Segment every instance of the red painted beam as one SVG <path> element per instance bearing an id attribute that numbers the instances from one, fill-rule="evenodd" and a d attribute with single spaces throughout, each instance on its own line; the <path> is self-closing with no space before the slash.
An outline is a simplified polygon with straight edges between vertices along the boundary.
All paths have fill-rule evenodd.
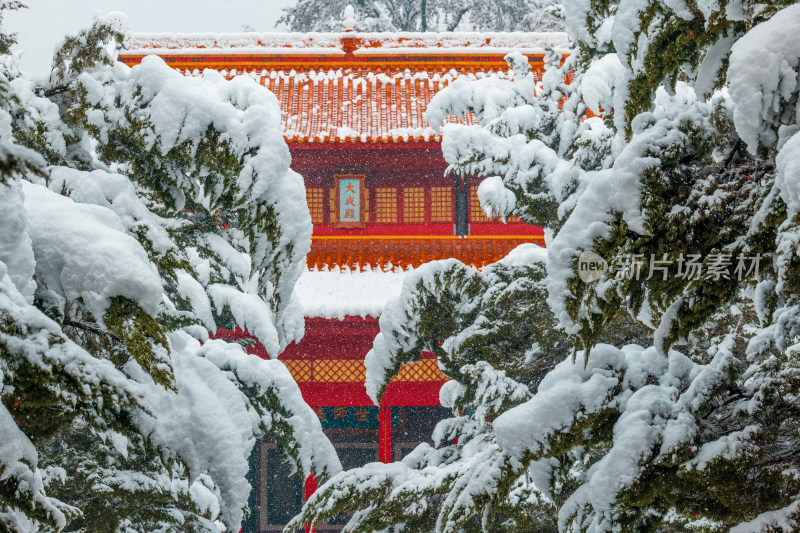
<path id="1" fill-rule="evenodd" d="M 313 475 L 311 475 L 306 478 L 305 485 L 305 489 L 304 500 L 307 501 L 311 495 L 315 493 L 317 489 L 317 478 Z M 306 533 L 316 533 L 316 528 L 312 528 L 310 524 L 307 524 L 305 528 Z"/>
<path id="2" fill-rule="evenodd" d="M 448 165 L 442 154 L 439 143 L 364 143 L 358 142 L 337 144 L 327 143 L 288 143 L 292 160 L 291 168 L 304 176 L 307 186 L 311 186 L 315 181 L 328 183 L 334 173 L 366 173 L 371 187 L 385 179 L 397 183 L 397 177 L 401 178 L 404 186 L 413 186 L 408 182 L 420 179 L 432 180 L 444 183 L 453 183 L 453 178 L 443 176 Z"/>
<path id="3" fill-rule="evenodd" d="M 377 318 L 346 317 L 342 320 L 337 320 L 317 318 L 305 318 L 305 334 L 300 343 L 291 343 L 279 358 L 283 360 L 300 359 L 362 359 L 372 347 L 375 336 L 380 332 Z"/>
<path id="4" fill-rule="evenodd" d="M 392 427 L 391 406 L 381 406 L 379 409 L 379 461 L 385 463 L 392 463 Z"/>
<path id="5" fill-rule="evenodd" d="M 396 381 L 389 383 L 381 400 L 381 405 L 394 406 L 440 406 L 439 395 L 439 390 L 446 381 Z"/>
<path id="6" fill-rule="evenodd" d="M 437 141 L 398 141 L 377 143 L 373 142 L 349 141 L 334 143 L 307 142 L 289 141 L 288 145 L 292 153 L 303 150 L 374 150 L 378 148 L 382 150 L 437 150 L 441 157 L 441 143 Z"/>
<path id="7" fill-rule="evenodd" d="M 333 224 L 315 224 L 313 228 L 313 238 L 334 236 L 338 237 L 345 236 L 352 237 L 377 238 L 386 237 L 395 239 L 407 236 L 413 239 L 414 237 L 453 238 L 453 223 L 432 223 L 406 224 L 384 223 L 368 223 L 365 228 L 353 229 L 339 229 Z M 539 236 L 544 234 L 543 228 L 537 226 L 533 226 L 520 222 L 513 223 L 491 222 L 483 223 L 470 223 L 470 237 L 491 238 L 509 238 L 515 236 Z"/>
<path id="8" fill-rule="evenodd" d="M 470 237 L 497 237 L 502 238 L 506 236 L 524 235 L 527 236 L 544 236 L 544 230 L 538 226 L 532 226 L 522 222 L 511 222 L 507 223 L 497 222 L 486 222 L 482 223 L 470 223 Z"/>
<path id="9" fill-rule="evenodd" d="M 409 224 L 383 223 L 368 223 L 365 228 L 353 229 L 337 229 L 334 224 L 315 224 L 313 228 L 313 237 L 320 237 L 333 236 L 376 237 L 388 236 L 394 238 L 401 236 L 410 236 L 453 237 L 453 223 Z"/>
<path id="10" fill-rule="evenodd" d="M 370 406 L 374 405 L 366 393 L 365 385 L 360 382 L 302 382 L 298 384 L 305 401 L 312 407 L 337 406 Z M 394 406 L 439 406 L 439 390 L 445 381 L 422 381 L 416 382 L 396 381 L 389 384 L 385 393 L 381 400 L 381 405 Z"/>

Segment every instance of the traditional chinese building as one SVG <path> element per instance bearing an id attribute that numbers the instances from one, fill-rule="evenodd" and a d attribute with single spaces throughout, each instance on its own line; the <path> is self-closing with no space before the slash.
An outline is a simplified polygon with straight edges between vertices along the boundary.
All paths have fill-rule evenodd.
<path id="1" fill-rule="evenodd" d="M 121 61 L 130 65 L 153 53 L 187 76 L 198 75 L 205 69 L 214 69 L 226 76 L 248 75 L 272 91 L 281 103 L 283 132 L 292 154 L 292 168 L 304 176 L 314 229 L 307 270 L 296 287 L 307 316 L 304 341 L 290 346 L 280 357 L 297 381 L 306 401 L 315 408 L 346 469 L 370 462 L 398 460 L 419 443 L 428 440 L 435 424 L 450 413 L 439 406 L 438 392 L 445 379 L 433 357 L 405 367 L 388 388 L 380 406 L 374 406 L 366 395 L 364 357 L 378 331 L 378 318 L 387 299 L 398 295 L 405 271 L 431 260 L 453 257 L 479 268 L 497 260 L 521 243 L 543 241 L 542 231 L 512 217 L 507 224 L 486 218 L 478 204 L 476 180 L 459 180 L 447 175 L 439 137 L 425 120 L 424 112 L 433 95 L 458 78 L 508 77 L 504 56 L 515 48 L 528 56 L 535 73 L 541 73 L 543 46 L 565 50 L 568 44 L 563 34 L 479 34 L 475 33 L 367 34 L 348 31 L 337 34 L 129 34 Z M 298 511 L 304 497 L 315 489 L 316 481 L 293 478 L 271 442 L 262 441 L 253 455 L 254 511 L 244 531 L 261 532 L 278 531 Z M 339 531 L 344 520 L 335 520 L 317 531 Z M 263 347 L 256 344 L 248 349 L 266 357 Z M 229 332 L 231 338 L 243 337 L 245 332 Z"/>

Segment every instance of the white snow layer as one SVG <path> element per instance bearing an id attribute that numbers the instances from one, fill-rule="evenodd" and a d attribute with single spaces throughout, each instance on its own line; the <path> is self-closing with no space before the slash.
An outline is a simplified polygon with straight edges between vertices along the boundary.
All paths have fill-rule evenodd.
<path id="1" fill-rule="evenodd" d="M 516 197 L 514 193 L 505 187 L 502 177 L 498 176 L 492 176 L 486 178 L 479 184 L 477 194 L 478 192 L 479 201 L 487 217 L 492 219 L 499 215 L 505 223 L 506 218 L 513 210 L 516 206 Z"/>
<path id="2" fill-rule="evenodd" d="M 137 193 L 132 181 L 126 176 L 101 170 L 87 172 L 60 166 L 50 167 L 50 176 L 47 187 L 52 191 L 59 193 L 63 191 L 75 202 L 83 204 L 91 204 L 108 208 L 116 214 L 125 230 L 134 234 L 138 229 L 143 228 L 156 253 L 161 254 L 177 247 L 172 241 L 164 227 L 168 222 L 151 212 Z"/>
<path id="3" fill-rule="evenodd" d="M 22 191 L 19 181 L 13 180 L 6 184 L 0 183 L 0 237 L 0 262 L 5 264 L 7 274 L 16 287 L 30 304 L 33 300 L 33 295 L 36 285 L 33 278 L 35 263 L 30 237 L 26 229 L 26 217 L 24 209 Z"/>
<path id="4" fill-rule="evenodd" d="M 781 196 L 787 207 L 788 214 L 787 218 L 791 221 L 797 213 L 800 213 L 800 133 L 795 133 L 783 146 L 777 155 L 776 160 L 776 171 L 775 176 L 776 186 Z"/>
<path id="5" fill-rule="evenodd" d="M 389 300 L 398 296 L 407 273 L 402 271 L 383 272 L 378 270 L 372 271 L 327 271 L 305 270 L 298 280 L 295 289 L 306 317 L 314 317 L 342 319 L 346 316 L 377 317 L 381 315 L 386 304 Z"/>
<path id="6" fill-rule="evenodd" d="M 797 34 L 800 27 L 800 4 L 795 4 L 781 10 L 768 20 L 756 26 L 734 44 L 731 51 L 728 72 L 729 92 L 735 104 L 734 121 L 738 133 L 752 154 L 756 154 L 760 143 L 773 147 L 779 140 L 776 130 L 787 118 L 779 114 L 797 93 L 800 74 L 800 41 Z M 788 117 L 795 133 L 797 130 L 796 120 L 800 113 L 800 100 L 795 105 L 794 117 Z"/>
<path id="7" fill-rule="evenodd" d="M 100 323 L 113 296 L 124 296 L 136 302 L 149 314 L 155 315 L 162 300 L 162 285 L 157 271 L 138 241 L 126 233 L 117 215 L 109 209 L 94 205 L 79 204 L 42 186 L 23 181 L 28 232 L 33 242 L 37 276 L 51 289 L 70 300 L 82 299 L 88 309 Z"/>

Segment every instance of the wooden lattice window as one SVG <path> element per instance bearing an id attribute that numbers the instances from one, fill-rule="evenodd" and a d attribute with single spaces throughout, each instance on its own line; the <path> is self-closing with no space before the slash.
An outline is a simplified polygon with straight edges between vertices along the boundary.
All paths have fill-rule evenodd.
<path id="1" fill-rule="evenodd" d="M 394 188 L 377 188 L 375 196 L 376 204 L 376 223 L 397 223 L 397 190 Z"/>
<path id="2" fill-rule="evenodd" d="M 404 223 L 423 223 L 425 216 L 425 199 L 424 188 L 420 187 L 403 188 L 403 219 Z"/>
<path id="3" fill-rule="evenodd" d="M 474 223 L 487 222 L 501 222 L 500 216 L 493 219 L 489 219 L 485 214 L 480 204 L 479 198 L 477 192 L 478 188 L 477 184 L 470 187 L 469 199 L 470 207 L 470 222 Z M 510 216 L 505 220 L 509 223 L 518 223 L 522 220 L 517 216 Z"/>
<path id="4" fill-rule="evenodd" d="M 336 223 L 336 195 L 335 188 L 331 188 L 329 191 L 329 223 L 333 224 Z"/>
<path id="5" fill-rule="evenodd" d="M 453 191 L 452 187 L 431 187 L 431 222 L 453 222 Z"/>
<path id="6" fill-rule="evenodd" d="M 308 208 L 312 219 L 312 223 L 317 224 L 323 223 L 324 190 L 321 188 L 308 188 L 306 192 Z"/>
<path id="7" fill-rule="evenodd" d="M 478 189 L 478 185 L 471 185 L 469 192 L 470 216 L 470 222 L 474 223 L 487 222 L 491 221 L 485 214 L 480 204 L 479 198 L 477 193 Z"/>

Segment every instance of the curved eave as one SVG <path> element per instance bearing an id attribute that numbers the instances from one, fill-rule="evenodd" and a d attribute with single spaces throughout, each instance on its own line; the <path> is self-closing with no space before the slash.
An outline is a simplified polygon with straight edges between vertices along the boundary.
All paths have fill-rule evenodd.
<path id="1" fill-rule="evenodd" d="M 285 140 L 292 150 L 309 150 L 332 149 L 363 150 L 374 150 L 376 144 L 380 144 L 381 148 L 400 149 L 441 149 L 440 136 L 426 140 L 415 140 L 411 139 L 407 140 L 400 139 L 368 141 L 345 139 L 307 140 L 295 136 L 289 137 L 284 136 Z"/>
<path id="2" fill-rule="evenodd" d="M 374 149 L 376 145 L 384 146 L 390 146 L 396 148 L 415 148 L 419 149 L 430 148 L 439 148 L 441 139 L 440 135 L 417 139 L 399 138 L 369 138 L 365 140 L 348 138 L 339 138 L 309 139 L 293 135 L 291 136 L 284 136 L 285 141 L 289 144 L 290 148 L 303 149 L 337 148 L 360 149 Z"/>
<path id="3" fill-rule="evenodd" d="M 259 69 L 323 68 L 327 69 L 371 67 L 378 64 L 383 68 L 406 66 L 413 69 L 438 68 L 449 67 L 491 69 L 508 69 L 507 64 L 503 58 L 511 49 L 487 54 L 483 53 L 434 53 L 426 54 L 404 55 L 371 53 L 357 53 L 348 57 L 344 52 L 305 55 L 303 50 L 296 50 L 289 52 L 283 50 L 279 53 L 257 53 L 245 54 L 238 50 L 192 51 L 155 50 L 122 51 L 118 57 L 119 61 L 129 66 L 140 63 L 143 58 L 149 55 L 157 55 L 163 59 L 168 66 L 178 69 L 250 70 Z M 533 68 L 542 67 L 544 55 L 540 50 L 535 53 L 528 53 L 529 61 Z"/>

